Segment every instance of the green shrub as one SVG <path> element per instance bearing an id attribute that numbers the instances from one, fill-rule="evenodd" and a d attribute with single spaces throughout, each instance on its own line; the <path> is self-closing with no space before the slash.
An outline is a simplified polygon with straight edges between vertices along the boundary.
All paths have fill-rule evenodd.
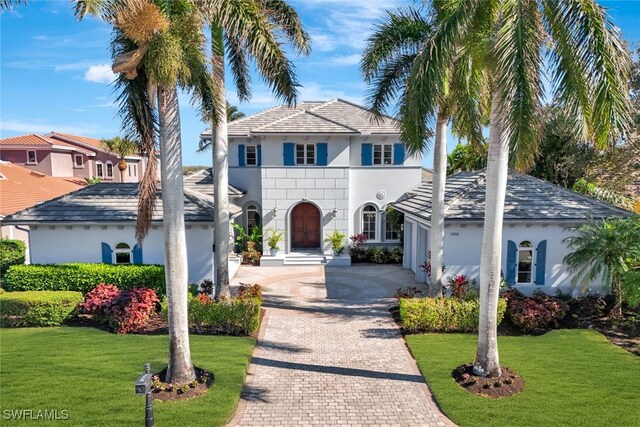
<path id="1" fill-rule="evenodd" d="M 153 289 L 160 296 L 165 295 L 164 267 L 157 265 L 120 265 L 77 263 L 64 264 L 29 265 L 11 266 L 5 278 L 5 288 L 10 291 L 53 290 L 57 291 L 64 290 L 76 291 L 86 293 L 94 288 L 98 283 L 111 283 L 116 285 L 122 290 L 143 286 Z"/>
<path id="2" fill-rule="evenodd" d="M 480 305 L 478 300 L 464 301 L 454 298 L 411 298 L 407 299 L 400 299 L 400 317 L 405 328 L 410 331 L 449 332 L 474 332 L 478 330 Z M 500 299 L 498 305 L 498 324 L 502 321 L 506 308 L 506 303 L 505 299 Z"/>
<path id="3" fill-rule="evenodd" d="M 10 267 L 14 265 L 20 265 L 25 263 L 26 250 L 24 242 L 18 240 L 0 239 L 0 277 L 4 277 Z"/>
<path id="4" fill-rule="evenodd" d="M 84 299 L 80 292 L 64 291 L 27 291 L 25 292 L 7 292 L 0 294 L 0 317 L 11 326 L 58 326 L 73 313 L 79 303 Z"/>
<path id="5" fill-rule="evenodd" d="M 189 296 L 189 323 L 194 326 L 198 333 L 207 334 L 247 335 L 258 330 L 260 323 L 260 316 L 262 301 L 257 298 L 243 299 L 235 298 L 218 301 L 214 301 L 204 293 L 196 297 Z M 167 314 L 167 303 L 165 298 L 162 304 L 162 313 L 166 320 Z"/>

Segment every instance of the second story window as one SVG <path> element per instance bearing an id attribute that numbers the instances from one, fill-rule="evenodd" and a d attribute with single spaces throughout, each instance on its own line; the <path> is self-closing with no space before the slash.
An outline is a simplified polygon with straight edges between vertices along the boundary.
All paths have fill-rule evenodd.
<path id="1" fill-rule="evenodd" d="M 27 150 L 27 164 L 37 164 L 37 154 L 35 150 Z"/>
<path id="2" fill-rule="evenodd" d="M 393 144 L 373 144 L 373 165 L 389 165 L 393 164 Z"/>
<path id="3" fill-rule="evenodd" d="M 253 145 L 246 145 L 245 150 L 245 164 L 248 166 L 256 166 L 258 165 L 257 154 L 257 146 Z"/>
<path id="4" fill-rule="evenodd" d="M 74 167 L 77 168 L 83 168 L 84 166 L 83 154 L 74 154 Z"/>
<path id="5" fill-rule="evenodd" d="M 296 165 L 315 165 L 315 144 L 296 144 Z"/>

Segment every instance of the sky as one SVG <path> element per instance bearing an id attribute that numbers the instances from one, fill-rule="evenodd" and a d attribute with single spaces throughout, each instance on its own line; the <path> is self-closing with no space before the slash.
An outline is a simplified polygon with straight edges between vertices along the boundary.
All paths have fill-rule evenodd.
<path id="1" fill-rule="evenodd" d="M 78 23 L 73 16 L 70 0 L 31 0 L 28 5 L 0 14 L 0 137 L 55 131 L 99 138 L 110 138 L 119 134 L 121 121 L 116 113 L 112 83 L 114 77 L 110 69 L 110 54 L 108 49 L 111 31 L 107 25 L 91 17 Z M 363 104 L 367 89 L 359 71 L 358 64 L 365 41 L 386 10 L 392 10 L 415 2 L 396 0 L 290 0 L 290 4 L 295 7 L 312 39 L 312 53 L 306 57 L 292 57 L 300 83 L 300 101 L 340 98 Z M 200 133 L 208 126 L 200 120 L 188 94 L 180 94 L 184 165 L 210 165 L 211 153 L 196 153 Z M 624 38 L 633 45 L 640 41 L 640 0 L 604 1 L 600 4 L 608 8 L 616 25 L 620 27 Z M 246 103 L 239 103 L 230 79 L 227 84 L 227 99 L 247 115 L 277 105 L 266 86 L 254 74 L 252 99 Z M 429 168 L 432 163 L 430 155 L 424 155 L 422 164 Z M 449 137 L 449 152 L 458 141 Z"/>

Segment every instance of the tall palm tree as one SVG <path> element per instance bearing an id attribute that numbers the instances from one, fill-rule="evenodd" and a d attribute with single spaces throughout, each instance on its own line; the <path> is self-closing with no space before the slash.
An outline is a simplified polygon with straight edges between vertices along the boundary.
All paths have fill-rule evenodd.
<path id="1" fill-rule="evenodd" d="M 121 95 L 121 110 L 126 113 L 135 113 L 124 118 L 124 123 L 140 133 L 149 150 L 153 152 L 153 106 L 157 97 L 157 116 L 160 146 L 164 240 L 170 346 L 167 381 L 186 384 L 195 378 L 189 344 L 187 302 L 188 278 L 184 215 L 181 137 L 177 86 L 193 90 L 206 114 L 213 115 L 211 101 L 212 85 L 206 62 L 205 41 L 201 16 L 189 1 L 183 0 L 166 1 L 138 0 L 89 0 L 77 2 L 76 13 L 80 18 L 89 13 L 100 16 L 115 26 L 115 35 L 112 48 L 115 61 L 114 72 L 121 73 L 119 81 L 123 91 Z M 132 83 L 123 82 L 125 78 Z"/>
<path id="2" fill-rule="evenodd" d="M 442 285 L 444 242 L 444 198 L 446 178 L 447 150 L 447 125 L 452 118 L 454 132 L 467 138 L 474 144 L 481 144 L 483 139 L 481 130 L 482 105 L 479 100 L 487 77 L 478 63 L 481 58 L 470 49 L 460 49 L 449 73 L 444 79 L 443 91 L 437 95 L 437 110 L 427 111 L 420 117 L 403 115 L 402 109 L 397 116 L 402 129 L 415 126 L 412 120 L 420 120 L 424 123 L 435 123 L 432 200 L 430 240 L 431 263 L 430 284 L 432 294 L 442 295 Z M 367 101 L 370 110 L 377 119 L 391 103 L 404 98 L 414 87 L 425 83 L 409 79 L 416 59 L 432 34 L 433 19 L 423 16 L 420 9 L 408 8 L 394 12 L 387 12 L 385 19 L 378 25 L 373 35 L 368 39 L 361 62 L 361 69 L 367 82 L 372 86 Z M 426 136 L 432 132 L 424 126 L 422 132 L 410 133 L 402 131 L 402 142 L 411 154 L 426 152 L 430 145 Z M 423 79 L 426 75 L 420 75 L 417 79 Z"/>
<path id="3" fill-rule="evenodd" d="M 246 116 L 244 112 L 240 111 L 237 106 L 232 105 L 227 102 L 226 105 L 226 112 L 227 122 L 231 122 L 237 120 Z"/>
<path id="4" fill-rule="evenodd" d="M 127 168 L 127 163 L 125 157 L 126 157 L 137 152 L 140 144 L 128 138 L 122 138 L 118 136 L 110 139 L 102 139 L 101 142 L 103 146 L 110 152 L 119 157 L 118 168 L 120 172 L 120 182 L 124 182 L 124 172 Z"/>
<path id="5" fill-rule="evenodd" d="M 480 315 L 479 336 L 475 362 L 475 373 L 492 376 L 501 375 L 497 343 L 497 309 L 500 278 L 503 216 L 509 161 L 517 168 L 526 168 L 534 159 L 540 133 L 543 66 L 548 67 L 552 77 L 554 97 L 568 113 L 578 134 L 605 148 L 619 133 L 626 130 L 630 118 L 626 84 L 629 60 L 621 42 L 619 32 L 603 9 L 593 0 L 463 0 L 457 1 L 435 1 L 434 5 L 447 4 L 446 13 L 440 18 L 423 50 L 419 53 L 409 78 L 420 78 L 423 83 L 405 97 L 400 108 L 401 113 L 414 120 L 415 127 L 403 129 L 411 135 L 422 134 L 424 112 L 434 112 L 447 75 L 460 46 L 469 45 L 480 28 L 490 35 L 485 50 L 489 58 L 486 65 L 492 77 L 490 127 L 486 183 L 485 214 L 480 273 Z"/>
<path id="6" fill-rule="evenodd" d="M 250 61 L 254 61 L 261 76 L 269 85 L 275 96 L 289 105 L 295 104 L 298 94 L 298 84 L 292 64 L 285 54 L 283 43 L 288 43 L 297 54 L 309 54 L 309 35 L 304 31 L 300 19 L 295 10 L 282 0 L 211 0 L 200 4 L 211 30 L 211 41 L 215 113 L 212 117 L 212 131 L 215 213 L 214 217 L 216 281 L 216 296 L 230 296 L 228 264 L 230 224 L 228 202 L 228 151 L 225 79 L 225 50 L 228 55 L 229 64 L 239 97 L 242 102 L 251 98 Z"/>

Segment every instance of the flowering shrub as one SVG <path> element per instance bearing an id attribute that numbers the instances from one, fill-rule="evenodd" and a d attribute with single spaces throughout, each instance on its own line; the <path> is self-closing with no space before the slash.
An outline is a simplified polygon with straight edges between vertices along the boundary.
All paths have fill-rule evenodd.
<path id="1" fill-rule="evenodd" d="M 429 277 L 431 276 L 431 251 L 427 251 L 425 262 L 419 267 L 423 270 L 422 271 L 426 272 Z M 442 271 L 444 274 L 446 267 L 443 263 L 442 267 Z"/>
<path id="2" fill-rule="evenodd" d="M 564 317 L 567 311 L 568 307 L 567 303 L 558 298 L 551 297 L 541 292 L 537 292 L 531 297 L 527 297 L 515 289 L 512 289 L 503 293 L 501 296 L 507 300 L 507 313 L 512 322 L 525 333 L 531 333 L 551 326 L 552 324 L 557 326 L 559 321 Z"/>
<path id="3" fill-rule="evenodd" d="M 479 290 L 475 279 L 471 279 L 467 276 L 463 275 L 459 275 L 449 278 L 447 288 L 451 290 L 451 295 L 456 298 L 463 300 L 470 300 L 479 298 Z"/>
<path id="4" fill-rule="evenodd" d="M 400 317 L 404 327 L 408 330 L 413 331 L 471 332 L 478 331 L 480 305 L 478 300 L 465 301 L 454 298 L 414 298 L 400 299 Z M 498 302 L 498 309 L 497 316 L 498 324 L 502 321 L 507 303 L 502 297 Z"/>
<path id="5" fill-rule="evenodd" d="M 252 285 L 244 283 L 241 283 L 237 291 L 236 295 L 236 299 L 257 299 L 262 300 L 262 287 L 258 284 L 254 284 Z"/>
<path id="6" fill-rule="evenodd" d="M 121 292 L 115 285 L 101 284 L 85 295 L 85 301 L 79 304 L 81 311 L 87 314 L 91 314 L 96 321 L 107 324 L 119 334 L 125 334 L 145 324 L 154 311 L 159 300 L 154 290 L 149 288 L 137 287 Z"/>

